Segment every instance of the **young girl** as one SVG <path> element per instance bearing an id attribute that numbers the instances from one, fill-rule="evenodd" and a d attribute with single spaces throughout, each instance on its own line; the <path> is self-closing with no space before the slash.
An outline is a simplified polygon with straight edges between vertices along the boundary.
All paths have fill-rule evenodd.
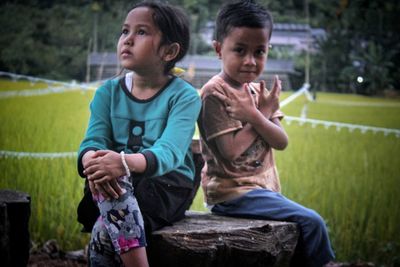
<path id="1" fill-rule="evenodd" d="M 203 86 L 201 94 L 203 105 L 199 121 L 203 157 L 207 164 L 202 183 L 207 202 L 213 213 L 224 215 L 296 222 L 299 226 L 301 235 L 298 245 L 299 258 L 295 258 L 292 266 L 303 266 L 320 267 L 334 258 L 324 221 L 317 213 L 286 198 L 280 192 L 280 184 L 272 149 L 284 150 L 288 143 L 288 138 L 280 122 L 283 115 L 279 110 L 279 95 L 281 88 L 281 81 L 276 76 L 273 88 L 269 94 L 263 82 L 255 83 L 263 71 L 267 59 L 269 43 L 272 31 L 272 19 L 268 11 L 253 1 L 247 0 L 226 3 L 221 9 L 217 17 L 214 47 L 218 56 L 222 61 L 222 71 Z"/>
<path id="2" fill-rule="evenodd" d="M 97 90 L 90 106 L 91 114 L 86 135 L 80 146 L 78 162 L 78 169 L 81 177 L 87 177 L 92 194 L 100 210 L 100 216 L 93 227 L 90 244 L 90 261 L 92 266 L 148 266 L 145 247 L 146 241 L 145 234 L 183 218 L 185 210 L 189 208 L 192 198 L 193 180 L 195 171 L 190 146 L 200 108 L 201 102 L 195 89 L 185 81 L 170 74 L 176 62 L 182 59 L 188 50 L 189 37 L 188 19 L 181 10 L 166 4 L 150 2 L 142 2 L 134 7 L 128 14 L 123 24 L 117 47 L 118 57 L 123 68 L 133 71 L 120 79 L 109 80 Z"/>

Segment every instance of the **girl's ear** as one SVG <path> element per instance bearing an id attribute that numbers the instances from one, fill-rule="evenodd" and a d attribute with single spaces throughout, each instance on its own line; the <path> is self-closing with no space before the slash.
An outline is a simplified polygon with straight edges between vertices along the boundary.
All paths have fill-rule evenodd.
<path id="1" fill-rule="evenodd" d="M 215 40 L 213 40 L 213 46 L 215 51 L 218 56 L 219 59 L 221 59 L 221 43 Z"/>
<path id="2" fill-rule="evenodd" d="M 163 60 L 167 62 L 172 60 L 176 58 L 179 53 L 180 49 L 180 45 L 177 43 L 173 43 L 165 47 L 163 56 Z"/>

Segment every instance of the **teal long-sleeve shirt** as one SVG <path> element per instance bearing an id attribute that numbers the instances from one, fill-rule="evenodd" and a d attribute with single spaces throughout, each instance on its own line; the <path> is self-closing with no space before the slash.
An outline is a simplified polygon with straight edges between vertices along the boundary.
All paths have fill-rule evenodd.
<path id="1" fill-rule="evenodd" d="M 194 165 L 190 147 L 195 128 L 195 124 L 201 108 L 201 101 L 197 92 L 190 84 L 178 77 L 174 77 L 154 96 L 145 100 L 136 99 L 127 87 L 124 76 L 123 78 L 110 80 L 104 83 L 96 92 L 90 106 L 91 113 L 87 130 L 85 137 L 80 146 L 78 158 L 78 173 L 83 177 L 82 157 L 88 150 L 100 150 L 104 149 L 128 153 L 141 153 L 146 157 L 147 167 L 144 174 L 148 176 L 160 176 L 172 171 L 178 172 L 191 179 L 194 177 Z"/>

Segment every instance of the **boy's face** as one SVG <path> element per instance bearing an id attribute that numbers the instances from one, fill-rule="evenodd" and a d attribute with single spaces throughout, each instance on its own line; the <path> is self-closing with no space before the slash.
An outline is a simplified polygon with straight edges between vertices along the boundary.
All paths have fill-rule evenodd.
<path id="1" fill-rule="evenodd" d="M 223 78 L 233 86 L 240 87 L 245 83 L 251 82 L 258 78 L 263 71 L 267 58 L 268 51 L 269 33 L 267 29 L 262 28 L 234 27 L 224 39 L 222 43 L 216 41 L 214 44 L 215 49 L 220 59 L 222 59 L 223 69 L 222 75 L 224 76 Z"/>

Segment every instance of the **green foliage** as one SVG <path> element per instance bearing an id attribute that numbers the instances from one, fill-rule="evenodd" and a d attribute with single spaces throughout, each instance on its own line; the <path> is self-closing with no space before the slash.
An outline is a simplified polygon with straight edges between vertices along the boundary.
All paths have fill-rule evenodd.
<path id="1" fill-rule="evenodd" d="M 351 1 L 344 0 L 337 4 L 328 4 L 324 2 L 316 5 L 326 16 L 319 21 L 327 31 L 329 37 L 321 43 L 320 50 L 313 58 L 312 75 L 317 87 L 324 90 L 330 90 L 339 88 L 341 92 L 357 92 L 371 95 L 382 92 L 383 90 L 393 88 L 400 89 L 399 78 L 399 72 L 396 63 L 400 63 L 400 48 L 399 44 L 400 38 L 398 34 L 400 28 L 397 17 L 400 10 L 400 6 L 397 0 L 382 1 L 369 1 L 365 0 Z M 363 76 L 365 83 L 357 84 L 356 80 L 357 76 Z"/>
<path id="2" fill-rule="evenodd" d="M 311 57 L 311 81 L 314 88 L 325 90 L 336 90 L 340 92 L 357 92 L 365 94 L 375 94 L 391 88 L 400 89 L 400 71 L 397 67 L 400 63 L 400 24 L 396 22 L 400 9 L 399 0 L 376 1 L 378 0 L 336 1 L 301 0 L 282 1 L 269 0 L 258 0 L 272 12 L 275 22 L 300 23 L 310 22 L 311 26 L 325 29 L 328 35 L 326 40 L 321 40 L 319 52 Z M 62 3 L 58 1 L 48 1 L 4 0 L 0 4 L 0 70 L 58 79 L 69 79 L 84 80 L 88 53 L 92 51 L 107 52 L 114 51 L 123 19 L 132 6 L 140 0 L 90 1 L 67 0 Z M 206 23 L 215 19 L 218 10 L 222 4 L 231 1 L 223 0 L 203 0 L 199 1 L 189 0 L 171 0 L 170 3 L 182 7 L 188 14 L 191 20 L 192 34 L 192 42 L 189 52 L 193 54 L 202 53 L 207 54 L 211 50 L 200 38 L 199 32 Z M 294 79 L 304 79 L 304 61 L 297 59 L 303 55 L 294 54 L 282 48 L 271 52 L 271 58 L 293 58 L 299 63 L 296 70 L 303 75 Z M 366 81 L 362 84 L 356 84 L 356 78 L 360 75 Z M 310 17 L 306 18 L 306 6 L 308 6 Z"/>
<path id="3" fill-rule="evenodd" d="M 400 139 L 393 135 L 385 136 L 381 133 L 368 132 L 363 134 L 358 131 L 350 132 L 346 129 L 338 131 L 334 128 L 326 129 L 320 126 L 314 128 L 307 124 L 301 125 L 294 123 L 288 125 L 283 123 L 291 141 L 287 150 L 275 153 L 284 194 L 291 199 L 318 211 L 327 222 L 331 239 L 339 261 L 353 261 L 359 259 L 393 267 L 400 253 L 400 229 L 398 225 L 400 218 L 400 211 L 398 205 L 400 199 L 399 174 L 400 159 L 397 154 L 400 149 Z M 37 243 L 56 237 L 64 250 L 81 249 L 88 241 L 88 235 L 80 233 L 80 226 L 76 220 L 76 207 L 82 195 L 83 181 L 78 175 L 76 169 L 76 158 L 47 159 L 0 157 L 0 168 L 2 172 L 0 188 L 11 188 L 29 193 L 32 197 L 30 227 L 32 239 Z M 85 132 L 89 113 L 89 104 L 94 92 L 80 91 L 49 95 L 0 99 L 0 120 L 2 124 L 0 131 L 0 150 L 35 152 L 76 152 Z M 317 93 L 317 102 L 307 102 L 303 96 L 283 108 L 285 114 L 291 116 L 299 116 L 304 105 L 308 106 L 308 117 L 312 118 L 400 129 L 400 101 L 362 96 L 339 94 Z M 15 82 L 0 79 L 0 90 L 37 89 L 46 87 L 43 83 L 32 84 L 24 81 Z M 202 190 L 200 190 L 192 207 L 195 210 L 204 210 Z M 282 98 L 287 97 L 291 92 L 283 92 Z"/>
<path id="4" fill-rule="evenodd" d="M 88 34 L 87 27 L 85 31 L 85 16 L 87 13 L 85 8 L 80 9 L 74 8 L 64 5 L 56 5 L 51 8 L 41 9 L 37 7 L 14 4 L 4 4 L 0 10 L 0 24 L 2 25 L 0 35 L 0 48 L 1 53 L 0 68 L 6 70 L 13 72 L 50 77 L 57 79 L 64 79 L 73 77 L 78 79 L 83 77 L 85 68 Z"/>

